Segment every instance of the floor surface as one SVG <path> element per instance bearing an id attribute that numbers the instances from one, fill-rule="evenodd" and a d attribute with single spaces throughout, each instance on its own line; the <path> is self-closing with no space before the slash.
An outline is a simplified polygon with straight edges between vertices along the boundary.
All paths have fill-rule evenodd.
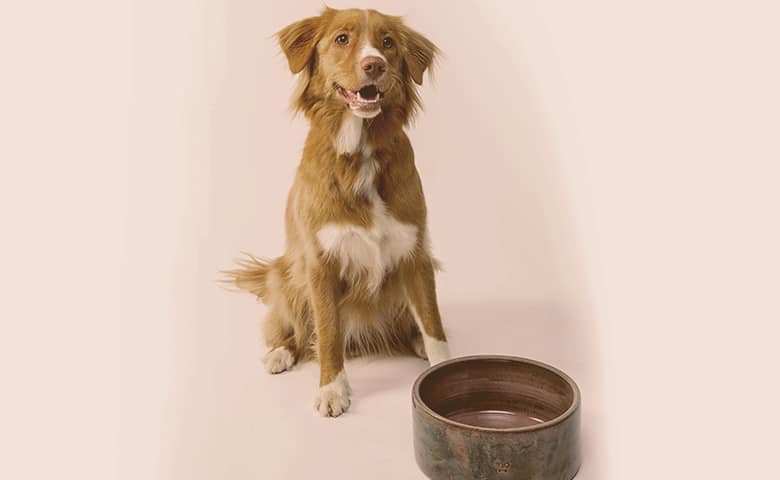
<path id="1" fill-rule="evenodd" d="M 195 411 L 183 412 L 182 443 L 174 470 L 180 474 L 186 472 L 187 478 L 352 479 L 424 479 L 414 462 L 411 417 L 411 387 L 415 379 L 427 366 L 427 362 L 413 357 L 391 358 L 365 358 L 348 361 L 346 368 L 353 392 L 351 409 L 339 418 L 321 418 L 312 409 L 318 382 L 318 367 L 313 362 L 297 366 L 292 370 L 278 375 L 265 374 L 260 361 L 262 347 L 253 336 L 258 327 L 248 321 L 236 320 L 230 328 L 236 333 L 245 332 L 244 340 L 226 351 L 222 364 L 213 365 L 214 372 L 233 367 L 233 373 L 213 380 L 220 385 L 206 386 L 207 375 L 193 379 L 193 389 L 199 397 L 191 403 Z M 594 480 L 606 477 L 600 471 L 604 454 L 598 433 L 601 425 L 597 396 L 598 377 L 594 369 L 592 352 L 578 328 L 564 324 L 565 315 L 544 308 L 486 307 L 454 307 L 442 306 L 453 354 L 500 353 L 531 357 L 561 368 L 577 381 L 583 393 L 583 414 L 584 464 L 577 479 Z M 240 311 L 262 313 L 262 306 L 242 304 Z"/>

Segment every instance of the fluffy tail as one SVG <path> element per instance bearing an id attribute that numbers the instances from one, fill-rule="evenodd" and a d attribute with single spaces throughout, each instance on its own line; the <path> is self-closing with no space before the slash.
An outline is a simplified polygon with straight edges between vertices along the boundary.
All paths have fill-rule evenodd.
<path id="1" fill-rule="evenodd" d="M 260 300 L 265 301 L 268 293 L 267 284 L 267 275 L 272 266 L 271 262 L 267 260 L 258 258 L 248 253 L 244 253 L 245 257 L 236 261 L 239 268 L 223 271 L 222 272 L 225 276 L 223 283 L 234 286 L 241 290 L 247 291 L 257 296 Z"/>

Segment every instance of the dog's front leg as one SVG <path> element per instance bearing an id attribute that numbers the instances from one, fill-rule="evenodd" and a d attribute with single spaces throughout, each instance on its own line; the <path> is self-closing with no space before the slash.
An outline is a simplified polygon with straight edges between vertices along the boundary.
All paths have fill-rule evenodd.
<path id="1" fill-rule="evenodd" d="M 422 335 L 426 354 L 430 364 L 434 365 L 450 358 L 450 354 L 439 311 L 436 294 L 433 261 L 429 258 L 424 257 L 418 259 L 408 272 L 409 278 L 407 279 L 406 286 L 409 308 Z"/>
<path id="2" fill-rule="evenodd" d="M 350 405 L 350 389 L 344 369 L 344 343 L 338 311 L 335 287 L 337 283 L 337 271 L 333 265 L 326 263 L 320 263 L 308 269 L 308 276 L 310 297 L 314 320 L 318 355 L 320 364 L 320 390 L 315 402 L 315 409 L 323 416 L 337 417 L 346 411 Z"/>

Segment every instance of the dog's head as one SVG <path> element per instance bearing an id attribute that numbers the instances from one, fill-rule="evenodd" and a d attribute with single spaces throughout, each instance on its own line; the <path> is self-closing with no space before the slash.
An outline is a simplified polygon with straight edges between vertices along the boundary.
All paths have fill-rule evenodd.
<path id="1" fill-rule="evenodd" d="M 293 73 L 300 73 L 300 83 L 293 99 L 293 108 L 302 111 L 308 116 L 336 116 L 348 111 L 361 118 L 373 118 L 381 114 L 392 114 L 405 125 L 420 104 L 416 86 L 422 84 L 424 71 L 431 69 L 437 50 L 436 46 L 420 34 L 404 25 L 401 18 L 385 15 L 373 10 L 338 10 L 326 8 L 320 16 L 308 18 L 290 25 L 278 33 L 279 42 Z"/>

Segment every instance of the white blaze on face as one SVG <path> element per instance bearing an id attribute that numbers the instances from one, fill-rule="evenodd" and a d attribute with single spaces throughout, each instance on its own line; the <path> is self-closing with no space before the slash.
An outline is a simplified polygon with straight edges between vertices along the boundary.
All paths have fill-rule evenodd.
<path id="1" fill-rule="evenodd" d="M 364 59 L 370 56 L 375 56 L 380 58 L 386 62 L 386 57 L 374 47 L 373 47 L 371 43 L 371 39 L 372 35 L 369 29 L 369 14 L 368 10 L 364 10 L 364 27 L 363 44 L 360 52 L 358 56 L 358 62 L 360 62 Z"/>
<path id="2" fill-rule="evenodd" d="M 369 29 L 369 23 L 368 21 L 369 13 L 366 9 L 364 12 L 364 25 L 361 46 L 357 58 L 357 66 L 359 78 L 367 79 L 364 75 L 361 64 L 363 60 L 369 57 L 377 57 L 386 62 L 387 61 L 384 55 L 371 44 L 372 33 Z M 376 117 L 381 111 L 381 106 L 377 101 L 376 103 L 365 105 L 361 108 L 357 108 L 351 106 L 352 112 L 356 117 L 368 119 Z"/>
<path id="3" fill-rule="evenodd" d="M 370 57 L 376 57 L 380 58 L 384 61 L 387 61 L 383 54 L 379 51 L 371 44 L 369 36 L 366 36 L 362 47 L 358 56 L 358 62 L 362 62 L 365 58 Z"/>

